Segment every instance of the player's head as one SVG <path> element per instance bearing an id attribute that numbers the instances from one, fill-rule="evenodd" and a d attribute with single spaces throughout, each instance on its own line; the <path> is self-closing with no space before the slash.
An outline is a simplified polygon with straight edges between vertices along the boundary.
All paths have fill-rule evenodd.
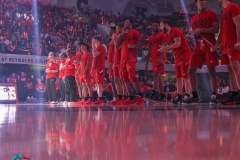
<path id="1" fill-rule="evenodd" d="M 231 2 L 231 0 L 219 0 L 219 7 L 224 8 L 226 8 L 223 6 L 227 6 L 227 2 Z M 224 5 L 225 2 L 226 5 Z"/>
<path id="2" fill-rule="evenodd" d="M 117 34 L 121 34 L 122 32 L 122 28 L 123 30 L 124 26 L 123 24 L 118 24 L 116 27 L 116 32 Z"/>
<path id="3" fill-rule="evenodd" d="M 132 27 L 133 21 L 131 19 L 127 19 L 124 24 L 124 28 L 127 29 L 131 29 Z"/>
<path id="4" fill-rule="evenodd" d="M 48 59 L 51 60 L 54 58 L 54 52 L 50 52 L 48 55 Z"/>
<path id="5" fill-rule="evenodd" d="M 159 32 L 160 28 L 160 22 L 158 21 L 154 21 L 152 24 L 152 28 L 153 32 L 156 32 L 154 33 Z"/>
<path id="6" fill-rule="evenodd" d="M 116 31 L 116 27 L 110 26 L 109 36 L 112 36 Z"/>
<path id="7" fill-rule="evenodd" d="M 203 10 L 207 9 L 207 0 L 195 0 L 195 3 L 198 9 L 199 10 Z"/>
<path id="8" fill-rule="evenodd" d="M 101 38 L 100 38 L 96 36 L 92 38 L 92 43 L 93 45 L 97 45 L 97 46 L 101 44 Z"/>
<path id="9" fill-rule="evenodd" d="M 81 45 L 81 49 L 85 54 L 89 49 L 89 48 L 88 44 L 82 43 Z"/>
<path id="10" fill-rule="evenodd" d="M 162 32 L 167 33 L 168 33 L 168 32 L 171 28 L 171 21 L 167 19 L 163 20 L 160 22 L 160 28 Z"/>
<path id="11" fill-rule="evenodd" d="M 68 56 L 76 54 L 75 53 L 73 49 L 69 48 L 69 50 L 68 48 L 66 52 L 67 56 Z"/>
<path id="12" fill-rule="evenodd" d="M 61 60 L 65 60 L 65 54 L 64 53 L 60 53 L 59 56 L 60 61 Z"/>

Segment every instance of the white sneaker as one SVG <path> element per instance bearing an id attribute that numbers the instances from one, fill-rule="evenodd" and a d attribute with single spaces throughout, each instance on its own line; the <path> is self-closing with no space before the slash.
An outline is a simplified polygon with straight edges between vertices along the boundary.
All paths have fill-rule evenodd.
<path id="1" fill-rule="evenodd" d="M 49 104 L 57 104 L 57 102 L 55 101 L 53 101 Z"/>
<path id="2" fill-rule="evenodd" d="M 30 99 L 30 96 L 28 96 L 27 99 Z"/>
<path id="3" fill-rule="evenodd" d="M 63 105 L 68 105 L 68 103 L 69 102 L 65 101 L 64 100 Z"/>

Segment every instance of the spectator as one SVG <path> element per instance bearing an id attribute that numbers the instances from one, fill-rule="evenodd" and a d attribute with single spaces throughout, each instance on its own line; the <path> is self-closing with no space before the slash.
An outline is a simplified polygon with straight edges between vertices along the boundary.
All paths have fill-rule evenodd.
<path id="1" fill-rule="evenodd" d="M 44 102 L 47 102 L 48 100 L 46 90 L 46 86 L 43 82 L 42 84 L 42 80 L 39 78 L 38 77 L 37 82 L 38 82 L 35 88 L 36 88 L 35 96 L 36 96 L 38 104 L 40 102 L 40 98 L 44 98 Z"/>

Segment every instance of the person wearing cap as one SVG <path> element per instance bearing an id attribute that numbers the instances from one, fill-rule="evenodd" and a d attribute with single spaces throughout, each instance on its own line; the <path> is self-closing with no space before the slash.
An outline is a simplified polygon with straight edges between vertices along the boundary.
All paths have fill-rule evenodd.
<path id="1" fill-rule="evenodd" d="M 58 65 L 54 57 L 54 53 L 52 52 L 50 52 L 48 56 L 48 60 L 46 66 L 46 85 L 48 97 L 49 101 L 45 104 L 57 104 L 57 94 L 55 84 L 57 76 L 59 66 Z"/>
<path id="2" fill-rule="evenodd" d="M 92 40 L 92 46 L 93 60 L 92 69 L 91 73 L 93 77 L 93 82 L 97 89 L 98 97 L 97 101 L 94 102 L 94 104 L 102 104 L 104 103 L 102 95 L 103 95 L 103 86 L 105 75 L 105 61 L 106 51 L 105 47 L 101 44 L 101 39 L 98 37 L 93 37 Z"/>

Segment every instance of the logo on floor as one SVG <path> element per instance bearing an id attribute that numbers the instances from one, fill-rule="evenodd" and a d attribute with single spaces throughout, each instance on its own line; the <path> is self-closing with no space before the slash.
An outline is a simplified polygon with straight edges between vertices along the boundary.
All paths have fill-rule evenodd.
<path id="1" fill-rule="evenodd" d="M 28 155 L 24 156 L 20 155 L 22 154 L 17 154 L 11 159 L 14 160 L 20 160 L 18 159 L 23 160 L 30 160 L 29 156 Z"/>

